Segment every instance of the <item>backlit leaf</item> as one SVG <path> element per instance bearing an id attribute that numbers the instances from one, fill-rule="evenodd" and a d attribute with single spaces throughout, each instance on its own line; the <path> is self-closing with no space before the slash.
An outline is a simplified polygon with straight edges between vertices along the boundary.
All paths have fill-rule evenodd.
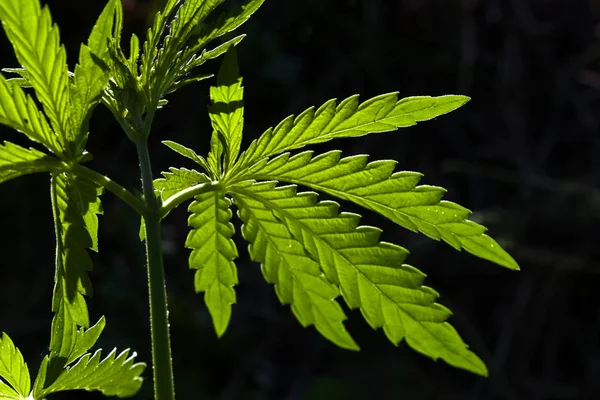
<path id="1" fill-rule="evenodd" d="M 421 121 L 425 121 L 447 113 L 465 104 L 469 99 L 468 97 L 451 95 L 435 97 L 423 96 L 410 97 L 399 100 L 396 92 L 377 96 L 360 104 L 357 95 L 348 98 L 337 104 L 335 99 L 328 101 L 317 110 L 310 108 L 296 117 L 291 116 L 283 120 L 277 127 L 268 129 L 260 138 L 252 142 L 248 150 L 242 154 L 237 167 L 242 170 L 263 159 L 280 153 L 312 144 L 320 143 L 339 138 L 362 136 L 371 133 L 377 133 L 393 131 L 398 128 L 411 126 Z"/>
<path id="2" fill-rule="evenodd" d="M 131 397 L 136 394 L 142 383 L 141 375 L 147 365 L 143 363 L 134 363 L 135 351 L 130 357 L 128 349 L 117 355 L 115 348 L 106 358 L 101 359 L 101 350 L 97 350 L 93 355 L 88 353 L 81 357 L 77 363 L 63 371 L 57 379 L 47 388 L 39 389 L 37 385 L 34 391 L 34 398 L 39 399 L 52 393 L 69 390 L 101 391 L 105 396 Z"/>
<path id="3" fill-rule="evenodd" d="M 268 206 L 249 191 L 249 195 L 239 191 L 231 192 L 236 205 L 240 210 L 238 215 L 244 223 L 242 231 L 245 239 L 250 243 L 249 252 L 252 260 L 261 263 L 261 268 L 266 281 L 274 285 L 277 296 L 283 304 L 290 304 L 293 312 L 300 323 L 305 327 L 312 325 L 326 338 L 341 347 L 352 350 L 358 350 L 358 346 L 343 325 L 346 315 L 335 298 L 340 294 L 339 289 L 324 277 L 318 265 L 306 252 L 302 244 L 292 236 L 287 228 L 273 213 Z"/>
<path id="4" fill-rule="evenodd" d="M 4 144 L 0 144 L 0 183 L 24 175 L 39 172 L 44 172 L 60 169 L 60 161 L 57 159 L 35 149 L 27 149 L 9 142 L 4 142 Z"/>
<path id="5" fill-rule="evenodd" d="M 69 118 L 69 97 L 68 86 L 69 82 L 65 48 L 60 43 L 58 26 L 54 25 L 48 7 L 41 7 L 39 0 L 1 0 L 0 5 L 0 19 L 8 38 L 13 45 L 19 63 L 27 70 L 30 83 L 35 90 L 37 96 L 50 120 L 55 132 L 59 133 L 59 138 L 64 149 L 72 128 Z"/>
<path id="6" fill-rule="evenodd" d="M 365 319 L 374 329 L 382 327 L 389 340 L 396 345 L 403 340 L 415 350 L 434 359 L 441 358 L 451 365 L 482 375 L 487 375 L 487 369 L 481 360 L 470 350 L 451 325 L 446 322 L 451 313 L 448 309 L 435 302 L 439 295 L 432 289 L 422 285 L 425 274 L 403 262 L 408 253 L 404 248 L 392 244 L 378 241 L 381 231 L 375 227 L 359 226 L 360 215 L 350 213 L 338 213 L 338 204 L 330 201 L 318 202 L 316 192 L 296 193 L 296 186 L 274 187 L 276 182 L 263 182 L 252 185 L 247 183 L 234 188 L 236 194 L 251 199 L 257 204 L 261 204 L 286 226 L 293 236 L 318 263 L 329 281 L 338 285 L 347 304 L 351 309 L 360 308 Z M 274 230 L 265 234 L 278 236 L 278 232 Z"/>
<path id="7" fill-rule="evenodd" d="M 230 221 L 232 214 L 230 207 L 231 202 L 221 191 L 211 191 L 195 197 L 187 210 L 192 213 L 188 219 L 188 225 L 192 228 L 188 235 L 185 246 L 192 250 L 189 259 L 189 267 L 197 270 L 194 279 L 196 293 L 205 292 L 204 299 L 212 317 L 213 323 L 218 336 L 222 336 L 226 329 L 231 317 L 231 309 L 236 300 L 235 292 L 233 286 L 238 283 L 236 267 L 233 260 L 238 257 L 237 249 L 232 239 L 235 230 Z"/>
<path id="8" fill-rule="evenodd" d="M 31 384 L 29 372 L 27 365 L 24 361 L 23 356 L 6 333 L 3 333 L 0 339 L 0 377 L 4 379 L 23 399 L 29 395 Z M 10 395 L 10 391 L 6 387 L 0 386 L 0 400 L 2 397 L 2 393 L 8 392 L 7 395 Z"/>
<path id="9" fill-rule="evenodd" d="M 369 163 L 367 156 L 361 155 L 341 158 L 341 151 L 333 151 L 314 157 L 310 150 L 290 157 L 288 152 L 269 161 L 264 161 L 247 170 L 244 175 L 257 179 L 278 180 L 298 184 L 352 202 L 370 210 L 377 212 L 394 222 L 410 230 L 423 233 L 433 239 L 443 240 L 459 251 L 463 249 L 477 256 L 511 269 L 519 269 L 518 264 L 499 244 L 485 234 L 487 228 L 467 219 L 472 213 L 467 209 L 449 201 L 440 200 L 447 190 L 435 186 L 417 185 L 423 174 L 412 172 L 394 172 L 397 162 L 389 160 L 374 161 Z"/>

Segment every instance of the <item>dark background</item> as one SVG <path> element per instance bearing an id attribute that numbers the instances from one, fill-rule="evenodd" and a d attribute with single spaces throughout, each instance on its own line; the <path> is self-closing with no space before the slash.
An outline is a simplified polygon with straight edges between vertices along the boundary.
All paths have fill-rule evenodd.
<path id="1" fill-rule="evenodd" d="M 415 399 L 536 399 L 600 399 L 600 258 L 596 228 L 600 219 L 600 134 L 600 1 L 590 0 L 269 0 L 240 31 L 249 34 L 238 48 L 245 89 L 246 113 L 245 144 L 285 117 L 327 100 L 361 93 L 363 101 L 373 95 L 398 90 L 403 95 L 467 94 L 473 100 L 457 112 L 409 129 L 317 146 L 318 151 L 339 147 L 347 154 L 369 153 L 372 159 L 398 159 L 400 169 L 424 172 L 423 183 L 443 186 L 450 190 L 446 198 L 476 210 L 473 219 L 486 225 L 492 234 L 520 263 L 522 272 L 512 272 L 407 231 L 367 211 L 363 222 L 384 228 L 383 239 L 408 247 L 412 253 L 408 262 L 429 274 L 428 284 L 441 292 L 440 302 L 455 311 L 450 321 L 490 368 L 490 377 L 485 380 L 415 354 L 404 344 L 394 348 L 381 332 L 371 331 L 358 312 L 351 312 L 348 327 L 363 349 L 358 353 L 341 350 L 320 337 L 313 328 L 301 329 L 288 308 L 280 305 L 271 287 L 263 281 L 258 264 L 249 262 L 245 244 L 236 236 L 240 249 L 238 299 L 229 329 L 218 341 L 202 298 L 193 292 L 193 272 L 188 270 L 184 243 L 187 232 L 185 208 L 177 209 L 164 223 L 164 245 L 177 390 L 179 399 Z M 0 326 L 22 350 L 34 375 L 48 345 L 54 250 L 47 175 L 35 175 L 4 183 L 0 189 L 0 268 Z M 143 361 L 150 362 L 147 300 L 143 248 L 138 238 L 139 218 L 111 194 L 105 194 L 100 230 L 100 253 L 93 255 L 95 297 L 88 302 L 93 320 L 105 314 L 109 323 L 99 343 L 106 349 L 132 347 Z M 155 175 L 172 165 L 193 168 L 192 164 L 160 145 L 160 140 L 172 139 L 206 154 L 210 131 L 207 115 L 208 81 L 185 88 L 170 97 L 170 105 L 158 115 L 151 141 Z M 100 107 L 92 119 L 89 149 L 96 158 L 90 165 L 131 189 L 139 185 L 136 152 L 106 109 Z M 73 66 L 80 42 L 85 40 L 105 1 L 48 0 Z M 132 31 L 143 35 L 150 5 L 140 0 L 125 0 L 127 38 Z M 17 66 L 5 36 L 0 41 L 1 66 Z M 99 395 L 84 392 L 51 397 L 58 399 L 100 399 Z M 137 398 L 151 398 L 151 369 L 145 370 L 147 380 Z M 18 134 L 2 127 L 0 138 L 25 143 Z M 218 61 L 203 66 L 202 72 L 216 72 Z"/>

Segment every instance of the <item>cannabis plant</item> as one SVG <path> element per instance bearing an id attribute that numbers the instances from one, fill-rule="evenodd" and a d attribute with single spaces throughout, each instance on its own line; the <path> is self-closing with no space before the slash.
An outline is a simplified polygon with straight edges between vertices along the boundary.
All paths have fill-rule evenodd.
<path id="1" fill-rule="evenodd" d="M 517 263 L 486 233 L 486 228 L 468 219 L 470 210 L 442 199 L 445 189 L 419 184 L 420 173 L 397 171 L 395 160 L 370 161 L 367 155 L 343 155 L 339 150 L 318 154 L 300 149 L 329 140 L 389 132 L 440 116 L 464 105 L 470 99 L 456 95 L 399 98 L 397 93 L 384 94 L 361 102 L 358 96 L 332 101 L 289 117 L 254 140 L 246 150 L 241 149 L 244 120 L 243 89 L 234 49 L 245 37 L 230 35 L 257 10 L 264 0 L 250 0 L 216 17 L 210 15 L 224 0 L 168 0 L 163 10 L 156 15 L 143 43 L 132 34 L 127 55 L 121 50 L 122 12 L 120 0 L 109 0 L 81 50 L 73 73 L 68 70 L 65 50 L 47 7 L 41 7 L 39 0 L 0 0 L 0 20 L 21 67 L 2 70 L 14 76 L 10 79 L 0 74 L 0 122 L 26 135 L 36 146 L 29 149 L 7 141 L 0 145 L 0 182 L 35 173 L 49 173 L 56 242 L 55 272 L 49 349 L 32 384 L 28 367 L 7 333 L 0 338 L 0 397 L 4 399 L 39 399 L 56 392 L 68 390 L 97 390 L 108 396 L 130 397 L 140 389 L 145 363 L 135 362 L 135 352 L 92 350 L 106 323 L 103 316 L 92 326 L 85 299 L 92 295 L 90 251 L 98 251 L 98 215 L 102 214 L 100 195 L 106 190 L 119 197 L 142 217 L 140 235 L 146 246 L 155 399 L 174 399 L 167 303 L 160 232 L 161 221 L 175 208 L 188 202 L 190 232 L 184 245 L 190 250 L 189 267 L 195 270 L 195 290 L 203 295 L 218 337 L 224 334 L 231 317 L 237 281 L 233 215 L 235 210 L 252 260 L 260 264 L 265 279 L 274 286 L 278 299 L 290 308 L 303 327 L 314 326 L 326 339 L 345 349 L 358 350 L 358 346 L 344 325 L 346 316 L 339 302 L 344 301 L 350 309 L 359 309 L 372 329 L 381 328 L 394 345 L 403 342 L 422 354 L 485 377 L 487 369 L 447 321 L 451 311 L 436 302 L 439 294 L 423 284 L 425 274 L 404 262 L 409 251 L 397 245 L 380 241 L 381 230 L 360 224 L 361 215 L 342 211 L 335 201 L 319 201 L 317 191 L 348 201 L 377 213 L 406 228 L 510 269 L 518 269 Z M 212 125 L 209 154 L 205 157 L 172 140 L 162 142 L 170 149 L 196 162 L 197 169 L 171 168 L 155 180 L 147 144 L 156 112 L 167 105 L 167 96 L 182 87 L 213 76 L 201 68 L 206 61 L 222 56 L 222 63 L 210 92 L 209 114 Z M 92 157 L 86 150 L 91 113 L 101 103 L 109 109 L 138 152 L 143 193 L 129 191 L 108 177 L 84 165 Z"/>

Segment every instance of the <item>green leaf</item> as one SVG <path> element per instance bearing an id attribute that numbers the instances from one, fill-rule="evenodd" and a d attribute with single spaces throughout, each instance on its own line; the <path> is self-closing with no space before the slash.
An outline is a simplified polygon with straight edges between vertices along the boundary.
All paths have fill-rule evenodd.
<path id="1" fill-rule="evenodd" d="M 11 78 L 7 80 L 10 84 L 17 85 L 22 88 L 33 88 L 29 82 L 29 77 L 27 71 L 23 68 L 2 68 L 1 71 L 4 72 L 15 74 L 19 76 L 19 78 Z"/>
<path id="2" fill-rule="evenodd" d="M 210 41 L 236 29 L 247 21 L 253 13 L 257 11 L 264 2 L 264 0 L 250 0 L 244 4 L 236 7 L 232 10 L 220 16 L 214 23 L 199 25 L 197 29 L 199 30 L 199 38 L 196 44 L 193 48 L 194 53 L 204 46 Z"/>
<path id="3" fill-rule="evenodd" d="M 215 75 L 211 74 L 203 74 L 205 75 L 192 76 L 184 75 L 184 78 L 177 81 L 172 85 L 166 94 L 170 94 L 174 92 L 187 85 L 198 82 L 212 78 Z M 161 102 L 166 102 L 168 101 L 162 98 Z"/>
<path id="4" fill-rule="evenodd" d="M 224 156 L 228 156 L 228 146 L 223 134 L 217 130 L 212 132 L 210 144 L 211 149 L 208 155 L 208 159 L 207 161 L 212 171 L 215 171 L 215 175 L 217 179 L 222 178 L 223 174 L 223 160 Z"/>
<path id="5" fill-rule="evenodd" d="M 168 1 L 163 10 L 156 12 L 152 26 L 148 29 L 145 41 L 143 47 L 143 53 L 141 59 L 141 66 L 142 76 L 146 77 L 150 77 L 152 68 L 155 60 L 158 54 L 159 43 L 165 28 L 166 28 L 168 19 L 170 18 L 180 0 L 168 0 Z"/>
<path id="6" fill-rule="evenodd" d="M 306 151 L 291 157 L 289 153 L 285 153 L 269 161 L 265 160 L 244 172 L 247 177 L 264 180 L 278 180 L 298 184 L 349 201 L 380 214 L 400 225 L 415 232 L 420 232 L 435 240 L 442 240 L 458 250 L 464 249 L 472 254 L 510 269 L 519 270 L 518 264 L 499 244 L 485 234 L 487 228 L 467 219 L 472 214 L 469 210 L 452 202 L 441 200 L 446 190 L 440 187 L 417 184 L 423 175 L 415 172 L 394 172 L 396 161 L 385 160 L 369 162 L 367 155 L 362 155 L 340 158 L 341 151 L 333 151 L 313 157 L 313 151 Z"/>
<path id="7" fill-rule="evenodd" d="M 124 351 L 117 356 L 115 348 L 105 359 L 101 360 L 101 350 L 97 350 L 93 355 L 87 353 L 74 365 L 64 370 L 60 376 L 48 387 L 44 389 L 38 389 L 37 384 L 34 390 L 34 397 L 37 399 L 59 391 L 74 390 L 101 391 L 105 396 L 131 397 L 136 394 L 142 383 L 141 375 L 146 365 L 142 363 L 134 363 L 135 351 L 129 358 L 129 350 Z"/>
<path id="8" fill-rule="evenodd" d="M 60 154 L 63 147 L 59 144 L 57 135 L 51 129 L 44 115 L 39 111 L 35 102 L 29 95 L 26 95 L 22 88 L 16 84 L 12 84 L 6 80 L 4 76 L 0 73 L 0 123 L 6 125 L 23 133 L 30 139 L 42 144 L 56 154 Z"/>
<path id="9" fill-rule="evenodd" d="M 54 129 L 59 135 L 63 149 L 71 129 L 69 118 L 69 97 L 68 88 L 69 80 L 65 49 L 60 43 L 59 31 L 57 26 L 53 24 L 48 7 L 41 8 L 39 0 L 2 0 L 0 4 L 0 18 L 7 36 L 13 45 L 19 63 L 27 70 L 30 81 L 51 122 Z"/>
<path id="10" fill-rule="evenodd" d="M 319 264 L 329 281 L 340 286 L 343 297 L 350 308 L 359 308 L 367 322 L 375 329 L 381 327 L 390 341 L 396 345 L 403 340 L 415 350 L 435 360 L 441 358 L 451 365 L 481 375 L 488 375 L 484 364 L 466 345 L 451 325 L 445 322 L 451 314 L 448 309 L 435 302 L 439 295 L 432 289 L 422 285 L 425 275 L 416 269 L 403 263 L 408 251 L 399 246 L 379 241 L 381 229 L 359 225 L 360 216 L 352 213 L 338 213 L 339 204 L 329 201 L 317 203 L 317 194 L 313 192 L 296 193 L 296 186 L 274 187 L 277 182 L 264 182 L 235 187 L 235 192 L 253 200 L 257 204 L 261 204 L 288 228 L 292 235 Z"/>
<path id="11" fill-rule="evenodd" d="M 418 122 L 425 121 L 447 113 L 460 107 L 468 101 L 469 97 L 451 95 L 436 97 L 422 96 L 410 97 L 399 100 L 396 92 L 377 96 L 359 104 L 358 95 L 347 98 L 337 105 L 335 99 L 328 101 L 316 111 L 312 107 L 295 117 L 293 115 L 283 120 L 277 127 L 268 129 L 259 139 L 252 142 L 248 150 L 242 154 L 237 165 L 238 169 L 244 169 L 265 158 L 290 150 L 313 144 L 325 142 L 337 138 L 362 136 L 371 133 L 389 132 L 401 127 L 406 127 L 414 125 Z"/>
<path id="12" fill-rule="evenodd" d="M 187 63 L 185 67 L 184 72 L 188 73 L 193 69 L 205 63 L 206 61 L 214 59 L 224 54 L 232 47 L 236 46 L 244 39 L 246 35 L 240 35 L 229 40 L 210 50 L 203 49 L 199 55 L 196 55 L 196 51 L 191 57 L 191 61 Z M 178 86 L 179 82 L 175 85 Z"/>
<path id="13" fill-rule="evenodd" d="M 134 34 L 133 33 L 130 39 L 130 53 L 128 61 L 129 63 L 129 69 L 137 73 L 138 69 L 138 64 L 137 64 L 139 57 L 139 38 Z"/>
<path id="14" fill-rule="evenodd" d="M 171 166 L 170 172 L 162 172 L 163 178 L 156 179 L 153 183 L 155 194 L 161 199 L 163 203 L 172 196 L 182 191 L 193 189 L 199 185 L 211 183 L 211 178 L 202 173 L 184 168 L 177 169 Z M 203 159 L 190 149 L 187 148 L 174 142 L 164 143 L 175 151 L 196 161 L 196 157 Z M 141 217 L 139 233 L 139 237 L 142 242 L 145 238 L 145 222 Z M 167 213 L 161 217 L 166 217 Z"/>
<path id="15" fill-rule="evenodd" d="M 108 83 L 109 75 L 109 69 L 106 63 L 108 55 L 108 39 L 112 36 L 116 10 L 118 0 L 110 0 L 96 22 L 88 39 L 87 45 L 81 44 L 78 63 L 75 67 L 73 83 L 71 87 L 71 112 L 74 130 L 71 140 L 75 142 L 77 155 L 85 148 L 85 140 L 88 130 L 88 122 L 92 111 L 102 98 L 102 94 Z"/>
<path id="16" fill-rule="evenodd" d="M 53 301 L 53 307 L 54 315 L 52 320 L 50 344 L 49 348 L 53 359 L 58 358 L 62 358 L 62 364 L 60 368 L 66 366 L 66 361 L 71 355 L 76 344 L 77 338 L 77 326 L 71 314 L 85 314 L 81 319 L 87 318 L 87 308 L 84 299 L 82 307 L 79 303 L 69 304 L 64 298 L 65 286 L 63 278 L 58 278 L 55 283 Z M 55 372 L 55 367 L 50 368 Z"/>
<path id="17" fill-rule="evenodd" d="M 64 174 L 57 174 L 52 178 L 53 196 L 53 203 L 57 233 L 57 263 L 56 280 L 53 298 L 53 311 L 58 312 L 61 304 L 65 303 L 65 311 L 78 326 L 89 327 L 89 318 L 84 295 L 92 296 L 92 287 L 87 272 L 92 271 L 92 262 L 86 249 L 98 250 L 97 239 L 98 219 L 97 214 L 102 214 L 102 207 L 98 196 L 102 193 L 102 188 L 98 186 Z"/>
<path id="18" fill-rule="evenodd" d="M 163 178 L 156 179 L 154 182 L 154 188 L 160 195 L 163 202 L 173 195 L 181 191 L 200 184 L 211 182 L 210 178 L 204 174 L 196 171 L 183 168 L 179 169 L 171 167 L 169 172 L 162 172 Z"/>
<path id="19" fill-rule="evenodd" d="M 23 398 L 12 388 L 8 385 L 2 381 L 0 379 L 0 400 L 22 400 Z"/>
<path id="20" fill-rule="evenodd" d="M 103 315 L 100 320 L 93 326 L 88 329 L 83 328 L 83 327 L 78 330 L 75 336 L 74 345 L 70 353 L 67 358 L 66 364 L 70 364 L 74 361 L 78 359 L 94 346 L 105 327 L 106 323 L 105 317 Z"/>
<path id="21" fill-rule="evenodd" d="M 48 386 L 54 382 L 60 375 L 66 366 L 72 363 L 78 359 L 84 354 L 95 344 L 99 337 L 105 326 L 105 318 L 103 317 L 93 326 L 88 329 L 82 327 L 78 329 L 76 324 L 71 317 L 70 311 L 67 307 L 67 303 L 63 301 L 59 303 L 59 308 L 55 313 L 52 322 L 52 326 L 50 346 L 50 355 L 42 364 L 34 385 L 34 391 L 41 390 L 44 386 Z"/>
<path id="22" fill-rule="evenodd" d="M 231 201 L 220 191 L 211 191 L 195 197 L 188 210 L 191 214 L 188 220 L 188 225 L 192 228 L 189 233 L 185 244 L 186 248 L 192 249 L 189 259 L 189 267 L 197 270 L 194 279 L 196 293 L 205 292 L 204 299 L 211 315 L 216 332 L 219 337 L 223 335 L 230 321 L 232 305 L 237 301 L 233 286 L 238 283 L 236 266 L 233 260 L 239 256 L 235 244 L 231 238 L 235 231 L 230 221 L 232 214 L 230 209 Z"/>
<path id="23" fill-rule="evenodd" d="M 26 398 L 29 394 L 31 386 L 30 375 L 27 365 L 24 361 L 23 356 L 6 333 L 3 333 L 0 339 L 0 376 L 8 382 L 12 387 L 22 398 Z M 5 393 L 9 396 L 13 394 L 6 387 L 0 386 L 0 396 Z"/>
<path id="24" fill-rule="evenodd" d="M 200 156 L 193 150 L 175 142 L 171 141 L 163 141 L 162 143 L 164 144 L 172 150 L 183 156 L 188 158 L 192 160 L 201 166 L 207 173 L 211 173 L 214 175 L 216 171 L 212 171 L 204 157 Z"/>
<path id="25" fill-rule="evenodd" d="M 144 65 L 147 77 L 151 77 L 155 94 L 160 97 L 167 93 L 172 92 L 172 88 L 186 71 L 186 66 L 195 54 L 184 50 L 194 30 L 217 6 L 225 0 L 187 0 L 177 10 L 175 17 L 171 22 L 168 35 L 165 36 L 163 47 L 159 50 L 144 47 L 145 53 L 151 53 L 151 56 L 146 58 Z M 157 45 L 161 38 L 153 34 L 152 41 Z M 155 21 L 156 29 L 162 33 L 164 27 L 157 26 Z M 167 21 L 160 21 L 161 26 Z"/>
<path id="26" fill-rule="evenodd" d="M 210 87 L 210 96 L 212 104 L 209 108 L 209 114 L 212 124 L 214 130 L 220 132 L 223 136 L 227 144 L 228 150 L 228 157 L 229 163 L 223 167 L 227 170 L 229 170 L 238 156 L 242 139 L 242 133 L 244 121 L 244 112 L 242 78 L 240 77 L 235 47 L 230 46 L 224 58 L 217 76 L 217 87 Z"/>
<path id="27" fill-rule="evenodd" d="M 286 226 L 276 217 L 265 203 L 257 199 L 249 189 L 247 192 L 235 191 L 231 193 L 235 203 L 239 210 L 239 216 L 244 224 L 242 230 L 244 238 L 250 243 L 249 252 L 252 260 L 261 263 L 261 268 L 266 281 L 275 285 L 275 290 L 280 301 L 284 304 L 290 304 L 294 315 L 304 327 L 312 325 L 326 338 L 340 347 L 352 350 L 359 350 L 358 346 L 347 331 L 343 322 L 347 317 L 335 298 L 340 294 L 339 289 L 324 277 L 318 265 L 306 252 L 301 243 L 292 236 Z"/>
<path id="28" fill-rule="evenodd" d="M 42 392 L 46 378 L 48 373 L 48 369 L 50 362 L 50 358 L 47 354 L 42 360 L 39 368 L 38 373 L 34 382 L 32 392 L 34 400 L 37 400 L 36 394 Z"/>
<path id="29" fill-rule="evenodd" d="M 188 40 L 194 31 L 216 7 L 223 3 L 224 0 L 186 0 L 178 10 L 176 16 L 171 25 L 171 35 L 173 39 L 178 45 L 175 47 L 181 48 Z"/>
<path id="30" fill-rule="evenodd" d="M 51 171 L 60 169 L 61 165 L 59 160 L 33 148 L 27 149 L 12 143 L 4 141 L 4 144 L 0 144 L 0 183 L 4 182 L 23 175 L 39 172 Z"/>

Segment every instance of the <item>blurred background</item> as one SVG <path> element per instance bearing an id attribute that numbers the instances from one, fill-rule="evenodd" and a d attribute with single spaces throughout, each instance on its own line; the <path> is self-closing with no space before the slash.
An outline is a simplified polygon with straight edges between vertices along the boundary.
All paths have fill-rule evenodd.
<path id="1" fill-rule="evenodd" d="M 193 273 L 187 266 L 185 207 L 175 210 L 164 223 L 164 246 L 177 391 L 179 399 L 252 400 L 423 399 L 548 400 L 600 398 L 600 257 L 597 245 L 600 214 L 600 0 L 270 0 L 238 31 L 249 34 L 238 48 L 245 89 L 246 114 L 245 145 L 285 117 L 327 100 L 361 93 L 362 99 L 396 90 L 403 95 L 466 94 L 473 100 L 456 112 L 412 128 L 317 146 L 317 152 L 340 147 L 346 155 L 368 153 L 374 159 L 397 159 L 399 169 L 424 172 L 422 183 L 447 187 L 447 198 L 475 210 L 474 216 L 520 263 L 522 272 L 512 272 L 403 229 L 367 211 L 362 222 L 384 228 L 383 239 L 411 249 L 408 261 L 428 274 L 427 284 L 440 292 L 440 302 L 455 311 L 450 321 L 490 368 L 490 378 L 483 379 L 417 355 L 404 344 L 394 348 L 380 331 L 371 331 L 358 312 L 349 312 L 348 328 L 363 349 L 358 353 L 341 350 L 320 337 L 313 328 L 302 329 L 287 306 L 279 305 L 272 287 L 264 282 L 258 264 L 250 262 L 238 231 L 236 239 L 240 253 L 238 299 L 227 334 L 217 340 L 201 295 L 193 293 Z M 0 186 L 0 305 L 0 330 L 7 332 L 22 350 L 34 373 L 48 347 L 54 254 L 48 175 L 31 175 Z M 106 314 L 108 325 L 99 343 L 106 349 L 132 347 L 143 361 L 150 362 L 147 291 L 143 247 L 138 238 L 139 219 L 109 192 L 102 197 L 105 213 L 100 220 L 100 254 L 93 254 L 95 295 L 89 302 L 92 320 Z M 169 138 L 206 154 L 211 131 L 206 112 L 210 80 L 184 88 L 169 98 L 170 104 L 158 115 L 150 142 L 156 176 L 170 166 L 195 166 L 159 144 Z M 135 150 L 106 109 L 100 106 L 92 119 L 88 150 L 96 157 L 89 165 L 129 188 L 140 187 Z M 70 70 L 105 1 L 47 0 L 69 55 Z M 142 36 L 158 4 L 140 0 L 123 0 L 126 16 L 126 39 L 132 31 Z M 1 67 L 18 66 L 3 32 L 0 39 Z M 101 399 L 99 395 L 84 392 L 51 397 L 58 399 Z M 146 370 L 147 381 L 136 398 L 151 399 L 151 369 Z M 0 127 L 0 139 L 25 143 L 18 133 Z M 201 72 L 217 72 L 218 61 L 203 65 Z M 358 210 L 342 202 L 344 210 Z"/>

